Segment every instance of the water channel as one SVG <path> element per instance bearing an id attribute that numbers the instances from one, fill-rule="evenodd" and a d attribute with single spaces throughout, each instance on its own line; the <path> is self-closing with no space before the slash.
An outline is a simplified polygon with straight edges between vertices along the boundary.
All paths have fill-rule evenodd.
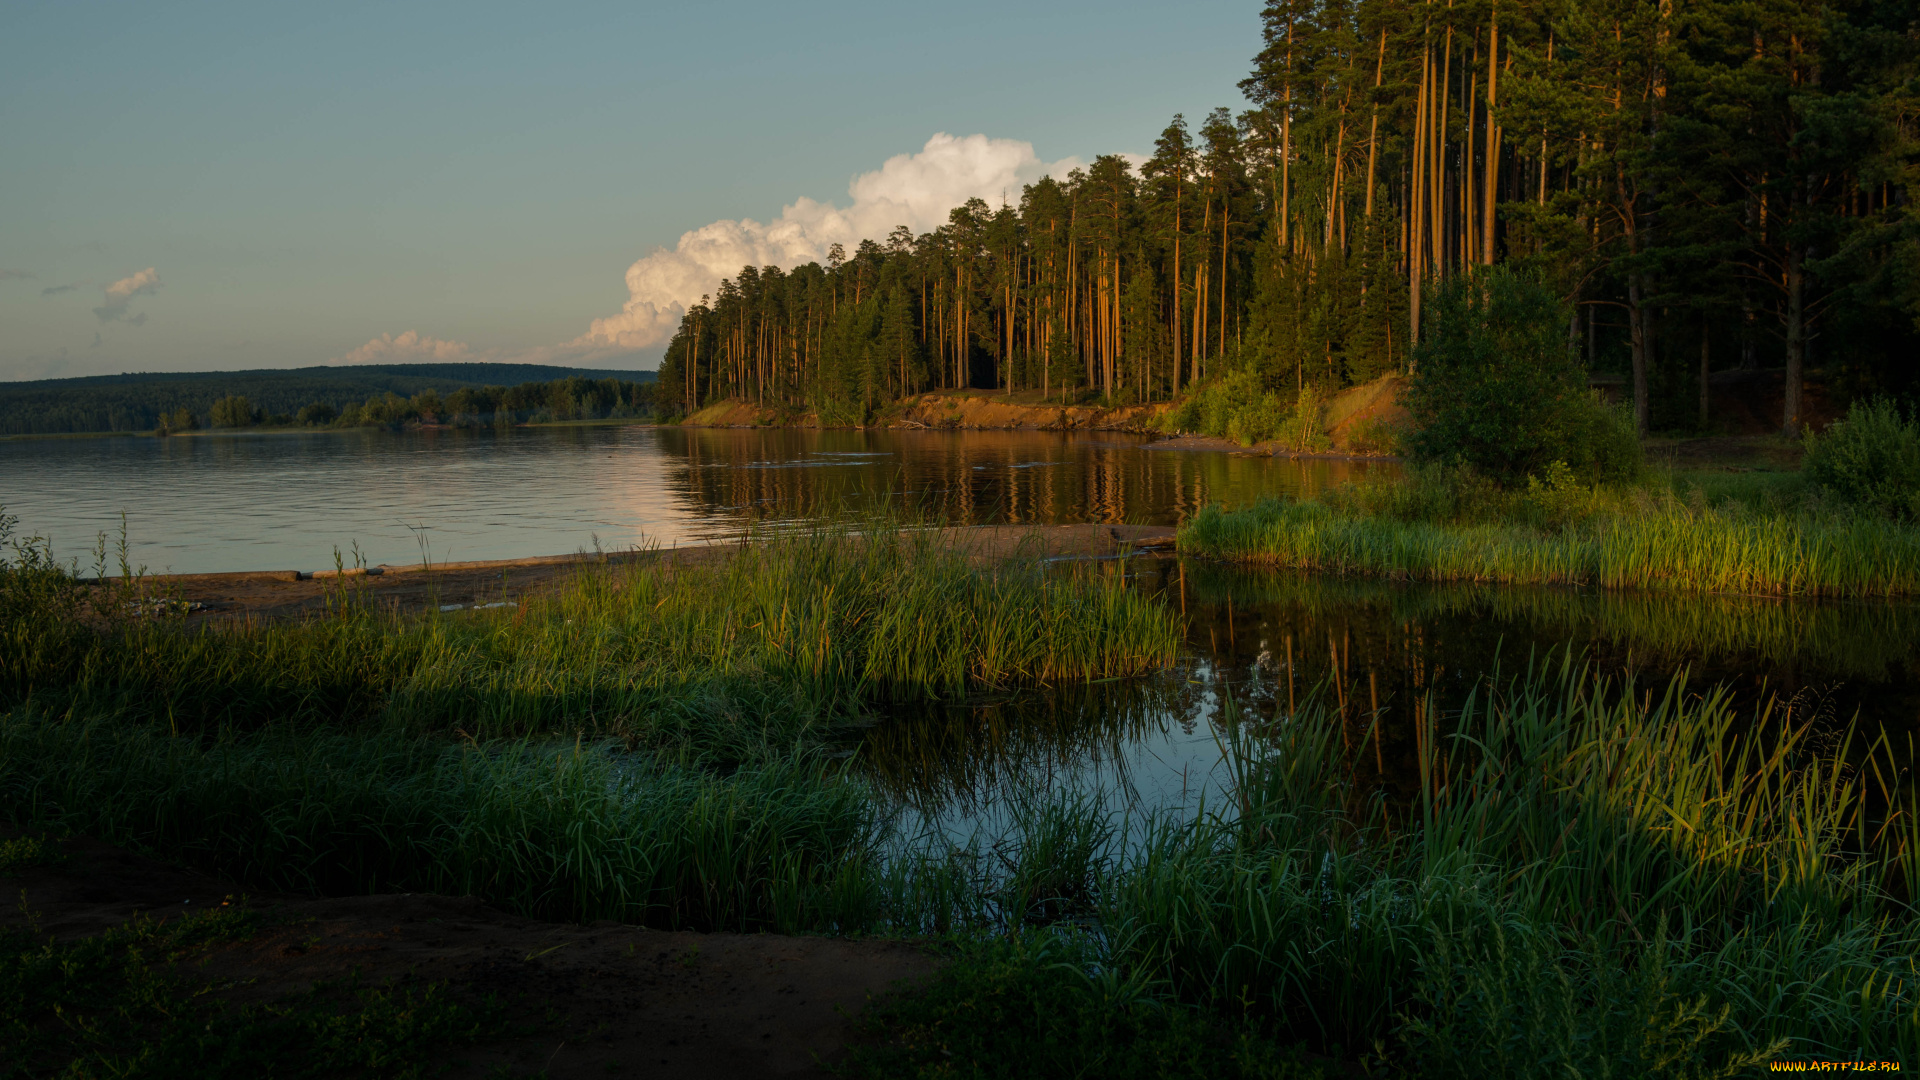
<path id="1" fill-rule="evenodd" d="M 1151 449 L 1147 439 L 1112 434 L 687 430 L 624 426 L 485 432 L 376 432 L 0 441 L 0 505 L 66 556 L 87 560 L 97 534 L 127 524 L 132 560 L 158 572 L 322 568 L 355 544 L 372 563 L 416 561 L 424 545 L 436 560 L 497 558 L 727 538 L 885 508 L 910 518 L 972 524 L 1102 522 L 1177 525 L 1201 506 L 1318 490 L 1365 474 L 1366 463 L 1286 460 L 1215 452 Z M 1426 689 L 1454 705 L 1496 668 L 1512 673 L 1567 645 L 1640 692 L 1660 693 L 1684 669 L 1695 693 L 1721 686 L 1744 711 L 1766 704 L 1835 726 L 1856 715 L 1902 742 L 1920 726 L 1920 605 L 1419 584 L 1249 571 L 1191 560 L 1144 558 L 1083 569 L 1124 575 L 1186 613 L 1187 645 L 1175 669 L 1145 680 L 992 695 L 899 712 L 866 729 L 849 751 L 885 787 L 954 828 L 996 816 L 1011 792 L 1068 786 L 1097 793 L 1113 810 L 1191 810 L 1223 797 L 1221 709 L 1228 695 L 1251 716 L 1273 717 L 1316 686 L 1385 733 L 1374 763 L 1389 785 L 1411 784 L 1410 710 Z"/>

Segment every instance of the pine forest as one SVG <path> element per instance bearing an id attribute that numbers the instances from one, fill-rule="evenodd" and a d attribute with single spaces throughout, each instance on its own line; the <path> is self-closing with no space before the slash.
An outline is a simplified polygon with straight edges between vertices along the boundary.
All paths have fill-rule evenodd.
<path id="1" fill-rule="evenodd" d="M 1795 0 L 1457 0 L 1450 2 L 1284 0 L 1268 5 L 1241 112 L 1218 107 L 1196 122 L 1174 115 L 1144 161 L 1106 154 L 1061 179 L 1045 178 L 996 206 L 973 199 L 926 235 L 905 228 L 799 267 L 747 266 L 686 313 L 661 365 L 661 401 L 683 414 L 723 398 L 814 412 L 826 423 L 859 423 L 882 403 L 930 390 L 972 388 L 1113 403 L 1166 401 L 1206 381 L 1237 373 L 1276 395 L 1323 392 L 1408 368 L 1422 331 L 1422 302 L 1443 279 L 1499 263 L 1541 275 L 1568 301 L 1567 343 L 1593 373 L 1618 375 L 1637 430 L 1691 430 L 1705 424 L 1709 373 L 1734 368 L 1783 372 L 1782 430 L 1800 428 L 1804 375 L 1817 366 L 1855 392 L 1909 392 L 1920 347 L 1920 229 L 1913 212 L 1920 102 L 1913 6 L 1900 0 L 1816 4 Z"/>

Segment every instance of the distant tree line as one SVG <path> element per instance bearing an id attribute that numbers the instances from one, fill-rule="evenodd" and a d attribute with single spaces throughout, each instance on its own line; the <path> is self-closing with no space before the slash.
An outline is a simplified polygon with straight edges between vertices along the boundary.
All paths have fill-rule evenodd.
<path id="1" fill-rule="evenodd" d="M 462 387 L 444 396 L 431 387 L 406 398 L 390 391 L 341 408 L 326 402 L 311 402 L 293 414 L 271 414 L 242 395 L 231 395 L 213 402 L 205 419 L 205 427 L 233 429 L 260 426 L 363 427 L 403 427 L 410 424 L 467 427 L 509 425 L 514 423 L 651 416 L 654 383 L 612 379 L 591 380 L 574 376 L 549 382 L 530 382 L 511 387 L 492 386 Z M 202 427 L 200 418 L 183 409 L 162 416 L 155 428 L 166 434 Z"/>
<path id="2" fill-rule="evenodd" d="M 1912 201 L 1920 166 L 1920 36 L 1913 4 L 1886 0 L 1476 0 L 1277 0 L 1268 6 L 1242 113 L 1216 108 L 1194 131 L 1177 115 L 1139 168 L 1107 155 L 1061 179 L 1045 178 L 997 206 L 973 199 L 925 235 L 907 229 L 789 270 L 748 266 L 687 312 L 662 361 L 661 396 L 683 412 L 726 397 L 818 411 L 826 420 L 858 420 L 880 403 L 926 390 L 965 387 L 1099 395 L 1113 402 L 1164 400 L 1216 375 L 1251 371 L 1269 393 L 1339 387 L 1409 366 L 1436 283 L 1496 263 L 1540 273 L 1568 303 L 1567 344 L 1587 369 L 1624 375 L 1638 431 L 1704 425 L 1708 374 L 1726 368 L 1779 370 L 1786 386 L 1783 429 L 1801 425 L 1803 373 L 1819 363 L 1853 391 L 1913 392 L 1920 352 L 1920 225 Z"/>
<path id="3" fill-rule="evenodd" d="M 426 364 L 406 365 L 115 376 L 0 384 L 0 434 L 46 434 L 109 431 L 178 431 L 210 427 L 244 427 L 270 424 L 399 426 L 408 423 L 483 423 L 637 415 L 650 411 L 652 372 L 580 373 L 548 366 L 495 364 Z"/>

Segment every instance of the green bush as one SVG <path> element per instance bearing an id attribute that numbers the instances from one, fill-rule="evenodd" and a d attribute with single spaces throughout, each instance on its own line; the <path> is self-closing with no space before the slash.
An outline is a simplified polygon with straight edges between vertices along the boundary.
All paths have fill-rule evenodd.
<path id="1" fill-rule="evenodd" d="M 1920 422 L 1908 417 L 1890 400 L 1876 399 L 1853 404 L 1844 420 L 1831 425 L 1824 433 L 1805 435 L 1805 473 L 1816 486 L 1845 502 L 1870 507 L 1896 517 L 1920 517 Z"/>
<path id="2" fill-rule="evenodd" d="M 1238 368 L 1190 393 L 1163 421 L 1167 430 L 1226 438 L 1245 446 L 1274 440 L 1290 451 L 1310 452 L 1328 449 L 1330 443 L 1320 429 L 1324 400 L 1319 388 L 1309 385 L 1300 389 L 1292 402 L 1267 389 L 1261 376 L 1251 369 Z"/>
<path id="3" fill-rule="evenodd" d="M 1559 461 L 1588 483 L 1627 480 L 1639 475 L 1644 461 L 1630 427 L 1589 392 L 1565 342 L 1567 315 L 1563 303 L 1538 277 L 1501 267 L 1454 276 L 1443 283 L 1431 299 L 1425 339 L 1415 349 L 1415 365 L 1404 399 L 1414 428 L 1403 442 L 1415 461 L 1465 464 L 1506 484 L 1515 484 Z"/>

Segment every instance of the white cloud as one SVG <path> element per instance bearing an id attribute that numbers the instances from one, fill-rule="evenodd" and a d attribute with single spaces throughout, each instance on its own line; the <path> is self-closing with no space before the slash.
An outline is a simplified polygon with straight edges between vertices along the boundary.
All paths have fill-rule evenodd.
<path id="1" fill-rule="evenodd" d="M 848 186 L 852 204 L 844 208 L 802 197 L 784 208 L 779 218 L 767 225 L 748 219 L 718 221 L 683 234 L 673 249 L 659 249 L 633 263 L 625 274 L 630 297 L 620 313 L 593 321 L 588 332 L 572 342 L 570 348 L 631 350 L 661 345 L 670 338 L 687 308 L 746 265 L 794 266 L 823 259 L 832 244 L 841 243 L 850 251 L 863 239 L 882 240 L 895 226 L 906 225 L 919 235 L 945 223 L 950 210 L 977 196 L 997 206 L 1002 197 L 1017 202 L 1023 186 L 1048 175 L 1061 176 L 1081 163 L 1072 158 L 1045 164 L 1035 154 L 1031 143 L 976 134 L 963 137 L 935 133 L 918 153 L 896 155 L 876 170 L 857 175 Z"/>
<path id="2" fill-rule="evenodd" d="M 396 335 L 388 333 L 372 339 L 341 356 L 334 358 L 331 363 L 347 365 L 410 362 L 454 362 L 472 359 L 471 348 L 465 343 L 424 336 L 411 329 Z"/>
<path id="3" fill-rule="evenodd" d="M 93 309 L 97 317 L 103 322 L 123 320 L 137 325 L 145 321 L 145 314 L 129 317 L 125 312 L 134 298 L 144 295 L 150 295 L 157 291 L 161 283 L 155 268 L 149 267 L 130 276 L 114 282 L 106 287 L 102 305 Z"/>

